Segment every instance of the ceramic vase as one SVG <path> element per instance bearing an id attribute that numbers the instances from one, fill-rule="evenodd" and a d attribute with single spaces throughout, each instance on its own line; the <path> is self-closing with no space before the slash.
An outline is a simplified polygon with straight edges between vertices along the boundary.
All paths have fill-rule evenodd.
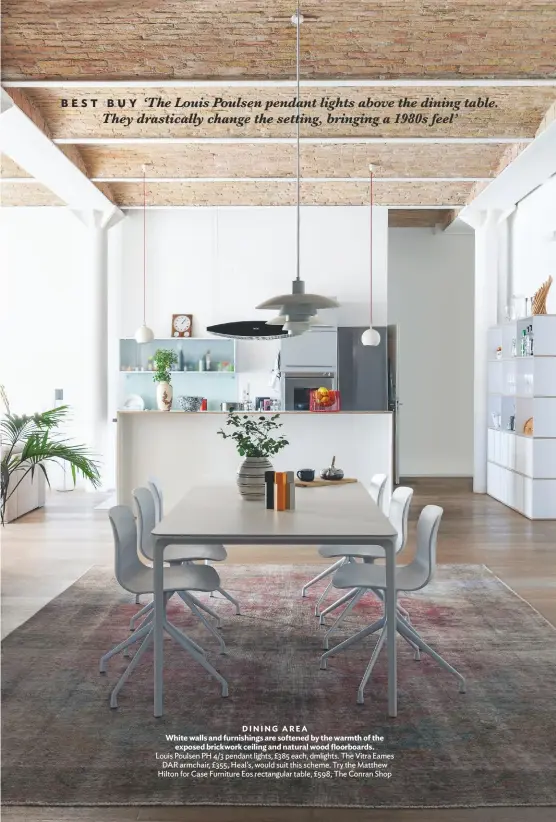
<path id="1" fill-rule="evenodd" d="M 265 457 L 248 457 L 243 460 L 238 469 L 237 476 L 237 481 L 238 489 L 244 500 L 263 501 L 265 498 L 265 472 L 273 470 L 271 462 Z"/>
<path id="2" fill-rule="evenodd" d="M 156 393 L 158 409 L 162 411 L 170 411 L 172 405 L 173 391 L 172 385 L 167 382 L 159 382 L 157 385 Z"/>

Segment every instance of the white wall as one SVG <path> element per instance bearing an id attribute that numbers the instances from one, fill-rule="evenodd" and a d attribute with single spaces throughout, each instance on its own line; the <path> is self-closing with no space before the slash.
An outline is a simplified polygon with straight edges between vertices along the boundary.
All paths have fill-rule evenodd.
<path id="1" fill-rule="evenodd" d="M 277 294 L 289 292 L 295 275 L 295 209 L 288 207 L 152 209 L 147 214 L 147 322 L 159 337 L 170 336 L 171 314 L 181 312 L 194 314 L 194 334 L 202 337 L 207 326 L 217 322 L 272 317 L 254 309 L 257 304 Z M 301 276 L 306 282 L 307 290 L 338 298 L 341 306 L 337 313 L 338 323 L 344 325 L 366 325 L 369 319 L 369 209 L 365 207 L 303 207 L 301 214 Z M 142 213 L 138 210 L 129 210 L 127 219 L 111 232 L 123 248 L 120 296 L 121 310 L 117 336 L 132 337 L 142 318 Z M 268 380 L 279 343 L 258 341 L 238 343 L 238 363 L 240 388 L 249 383 L 252 396 L 269 395 Z M 387 297 L 387 209 L 376 207 L 373 217 L 374 319 L 376 325 L 385 324 Z"/>
<path id="2" fill-rule="evenodd" d="M 62 208 L 3 208 L 0 220 L 1 269 L 0 290 L 0 382 L 6 386 L 12 410 L 16 413 L 31 413 L 54 407 L 54 388 L 64 389 L 64 401 L 72 407 L 72 421 L 64 430 L 86 443 L 89 432 L 88 412 L 90 405 L 88 373 L 91 363 L 91 337 L 88 325 L 88 307 L 90 303 L 90 286 L 83 250 L 86 239 L 86 229 L 69 210 Z M 54 469 L 52 477 L 59 482 Z"/>
<path id="3" fill-rule="evenodd" d="M 457 234 L 435 233 L 429 229 L 394 229 L 389 230 L 388 267 L 388 322 L 399 324 L 399 399 L 403 403 L 399 416 L 400 452 L 399 461 L 401 476 L 471 476 L 473 472 L 473 339 L 474 317 L 474 233 Z"/>
<path id="4" fill-rule="evenodd" d="M 510 281 L 513 294 L 531 297 L 550 275 L 556 280 L 556 176 L 546 183 L 520 202 L 510 220 L 511 228 L 511 240 Z M 556 314 L 556 282 L 550 290 L 547 302 L 547 312 Z"/>
<path id="5" fill-rule="evenodd" d="M 54 388 L 64 388 L 64 400 L 72 407 L 73 422 L 67 434 L 91 443 L 93 340 L 90 311 L 92 292 L 88 229 L 66 208 L 7 208 L 2 210 L 2 274 L 0 298 L 0 382 L 6 385 L 14 412 L 31 412 L 53 406 Z M 185 312 L 195 315 L 195 335 L 203 335 L 207 325 L 221 321 L 261 317 L 253 307 L 270 296 L 290 290 L 295 273 L 295 208 L 253 208 L 149 210 L 147 240 L 147 320 L 158 337 L 169 336 L 172 313 Z M 338 297 L 341 305 L 336 317 L 340 324 L 367 324 L 369 309 L 369 210 L 365 207 L 306 207 L 302 209 L 301 272 L 309 290 Z M 109 401 L 111 412 L 117 408 L 118 337 L 132 336 L 142 320 L 142 213 L 132 209 L 125 220 L 109 232 Z M 249 382 L 252 396 L 269 394 L 268 379 L 279 343 L 243 342 L 237 346 L 240 390 Z M 386 322 L 387 282 L 387 210 L 378 206 L 374 213 L 374 316 L 376 325 Z M 114 425 L 108 420 L 108 453 L 104 455 L 106 483 L 113 484 Z"/>

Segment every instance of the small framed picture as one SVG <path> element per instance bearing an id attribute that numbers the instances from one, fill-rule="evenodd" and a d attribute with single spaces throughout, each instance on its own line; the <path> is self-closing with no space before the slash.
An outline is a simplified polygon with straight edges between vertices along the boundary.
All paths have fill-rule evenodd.
<path id="1" fill-rule="evenodd" d="M 192 337 L 192 315 L 186 314 L 174 314 L 172 317 L 172 325 L 171 336 L 177 338 Z"/>

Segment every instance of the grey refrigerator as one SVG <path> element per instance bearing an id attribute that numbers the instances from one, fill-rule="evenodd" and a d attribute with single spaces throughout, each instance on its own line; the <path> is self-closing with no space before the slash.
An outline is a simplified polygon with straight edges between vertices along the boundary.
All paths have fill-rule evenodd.
<path id="1" fill-rule="evenodd" d="M 398 327 L 395 325 L 376 327 L 381 336 L 379 346 L 364 346 L 360 339 L 366 327 L 338 327 L 337 334 L 338 368 L 338 388 L 340 392 L 342 411 L 391 411 L 393 416 L 393 450 L 394 484 L 399 482 L 398 459 L 398 410 L 400 403 L 398 399 Z"/>

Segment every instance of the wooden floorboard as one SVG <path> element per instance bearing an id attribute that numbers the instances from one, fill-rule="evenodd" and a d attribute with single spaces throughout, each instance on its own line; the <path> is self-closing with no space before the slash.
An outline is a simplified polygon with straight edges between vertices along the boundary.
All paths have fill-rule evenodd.
<path id="1" fill-rule="evenodd" d="M 443 822 L 555 822 L 555 808 L 535 808 L 529 807 L 505 808 L 449 809 L 417 809 L 413 810 L 381 809 L 339 809 L 255 808 L 166 807 L 154 808 L 4 808 L 2 815 L 3 822 L 131 822 L 230 822 L 344 822 Z"/>
<path id="2" fill-rule="evenodd" d="M 458 479 L 406 480 L 415 490 L 411 516 L 410 541 L 411 547 L 418 511 L 427 503 L 440 504 L 444 509 L 438 547 L 438 563 L 485 564 L 508 585 L 547 618 L 552 624 L 556 624 L 556 522 L 532 522 L 486 496 L 472 494 L 469 481 Z M 50 495 L 47 507 L 5 527 L 2 537 L 2 563 L 3 617 L 10 631 L 72 583 L 93 564 L 112 564 L 111 538 L 106 511 L 94 511 L 94 505 L 103 498 L 97 495 L 73 493 Z M 155 808 L 19 808 L 3 808 L 2 819 L 8 822 L 201 822 L 352 822 L 556 822 L 556 808 L 417 809 L 413 810 L 380 809 L 356 810 L 335 809 L 167 807 Z M 229 561 L 235 563 L 314 563 L 319 561 L 313 548 L 248 547 L 236 546 L 229 549 Z M 410 546 L 402 557 L 405 563 L 412 555 Z"/>

